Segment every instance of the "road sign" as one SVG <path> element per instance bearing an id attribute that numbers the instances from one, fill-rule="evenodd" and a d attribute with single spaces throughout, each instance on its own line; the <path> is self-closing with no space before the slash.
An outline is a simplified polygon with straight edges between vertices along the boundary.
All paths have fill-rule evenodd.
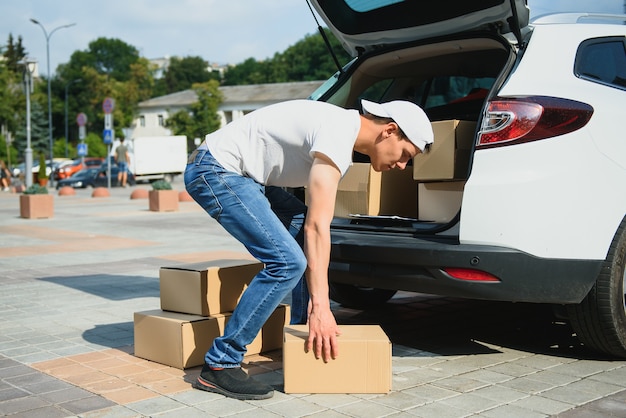
<path id="1" fill-rule="evenodd" d="M 81 127 L 85 126 L 87 121 L 87 117 L 85 113 L 79 113 L 77 116 L 76 121 L 79 127 Z"/>
<path id="2" fill-rule="evenodd" d="M 105 116 L 104 121 L 104 129 L 113 129 L 113 115 L 110 113 L 103 115 Z"/>
<path id="3" fill-rule="evenodd" d="M 83 157 L 87 155 L 87 144 L 85 143 L 80 143 L 78 144 L 77 145 L 77 150 L 78 156 L 79 156 Z"/>
<path id="4" fill-rule="evenodd" d="M 111 114 L 114 108 L 114 99 L 109 97 L 107 97 L 103 102 L 103 110 L 105 114 Z"/>
<path id="5" fill-rule="evenodd" d="M 104 129 L 103 134 L 103 140 L 104 144 L 111 144 L 113 141 L 113 130 L 111 129 Z"/>

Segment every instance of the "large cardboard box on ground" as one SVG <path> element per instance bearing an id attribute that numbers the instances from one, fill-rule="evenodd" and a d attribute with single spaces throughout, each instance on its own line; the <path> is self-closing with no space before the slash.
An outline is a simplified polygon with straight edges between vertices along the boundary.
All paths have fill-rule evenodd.
<path id="1" fill-rule="evenodd" d="M 354 163 L 343 177 L 338 186 L 334 215 L 338 217 L 346 217 L 350 214 L 371 215 L 395 215 L 415 218 L 417 214 L 417 183 L 412 179 L 411 170 L 394 170 L 383 172 L 375 172 L 369 163 Z"/>
<path id="2" fill-rule="evenodd" d="M 203 365 L 205 354 L 216 337 L 223 335 L 225 325 L 230 317 L 230 313 L 206 317 L 159 310 L 153 310 L 134 313 L 134 354 L 138 357 L 177 368 L 182 369 Z M 282 348 L 283 338 L 283 328 L 289 322 L 290 310 L 289 305 L 280 305 L 268 320 L 258 335 L 248 347 L 247 355 L 252 355 Z"/>
<path id="3" fill-rule="evenodd" d="M 339 337 L 339 357 L 326 363 L 321 359 L 316 359 L 313 352 L 304 352 L 305 342 L 308 335 L 308 325 L 291 325 L 284 328 L 283 363 L 284 387 L 285 393 L 372 393 L 387 394 L 391 389 L 392 374 L 391 363 L 392 355 L 391 343 L 382 329 L 377 325 L 348 325 L 340 326 L 342 333 Z"/>
<path id="4" fill-rule="evenodd" d="M 233 311 L 246 287 L 257 273 L 262 269 L 263 264 L 257 261 L 246 259 L 223 259 L 170 267 L 162 267 L 159 272 L 160 280 L 160 294 L 161 310 L 206 316 Z"/>
<path id="5" fill-rule="evenodd" d="M 413 179 L 420 181 L 433 181 L 466 179 L 470 155 L 476 127 L 476 121 L 447 120 L 434 122 L 432 124 L 434 139 L 430 152 L 423 154 L 417 154 L 413 160 Z"/>
<path id="6" fill-rule="evenodd" d="M 441 182 L 423 183 L 419 184 L 418 189 L 419 202 L 418 209 L 419 219 L 424 221 L 447 222 L 451 220 L 458 212 L 461 206 L 465 181 L 455 181 L 451 182 Z"/>

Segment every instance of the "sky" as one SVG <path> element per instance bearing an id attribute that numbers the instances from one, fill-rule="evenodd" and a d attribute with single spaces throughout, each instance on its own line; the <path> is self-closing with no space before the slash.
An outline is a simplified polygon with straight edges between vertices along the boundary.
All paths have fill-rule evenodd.
<path id="1" fill-rule="evenodd" d="M 11 33 L 16 41 L 20 35 L 29 58 L 38 60 L 40 74 L 47 75 L 46 36 L 42 27 L 31 22 L 31 18 L 39 21 L 48 34 L 50 55 L 50 69 L 53 74 L 59 64 L 68 62 L 74 51 L 86 51 L 90 42 L 101 37 L 119 39 L 136 48 L 142 57 L 153 59 L 169 56 L 199 56 L 211 63 L 224 64 L 238 64 L 249 58 L 263 60 L 283 51 L 306 36 L 317 32 L 317 25 L 304 0 L 107 0 L 102 3 L 86 0 L 0 0 L 0 46 L 5 45 Z M 624 0 L 528 0 L 531 17 L 558 11 L 577 11 L 611 13 L 624 13 Z M 61 26 L 75 24 L 65 29 Z"/>

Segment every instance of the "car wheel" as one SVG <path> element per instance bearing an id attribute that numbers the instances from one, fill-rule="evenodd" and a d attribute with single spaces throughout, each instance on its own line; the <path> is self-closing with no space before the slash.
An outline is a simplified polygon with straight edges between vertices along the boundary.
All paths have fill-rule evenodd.
<path id="1" fill-rule="evenodd" d="M 568 305 L 568 314 L 573 328 L 582 342 L 591 349 L 613 356 L 626 358 L 626 217 L 622 222 L 614 238 L 608 254 L 595 284 L 582 302 L 576 305 Z"/>
<path id="2" fill-rule="evenodd" d="M 385 303 L 395 295 L 397 291 L 395 290 L 362 287 L 360 286 L 341 283 L 330 282 L 329 286 L 330 290 L 330 298 L 345 307 L 358 309 L 362 309 L 375 307 Z"/>

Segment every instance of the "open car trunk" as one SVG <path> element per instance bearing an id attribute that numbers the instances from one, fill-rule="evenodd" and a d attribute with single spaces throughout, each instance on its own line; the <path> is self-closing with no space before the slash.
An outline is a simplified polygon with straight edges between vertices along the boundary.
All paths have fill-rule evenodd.
<path id="1" fill-rule="evenodd" d="M 381 102 L 400 99 L 413 101 L 424 109 L 432 123 L 436 138 L 430 153 L 418 155 L 404 171 L 394 170 L 382 173 L 371 171 L 367 157 L 358 154 L 353 157 L 355 162 L 339 185 L 333 229 L 360 231 L 367 230 L 412 233 L 435 234 L 452 229 L 458 221 L 458 214 L 461 208 L 464 184 L 471 172 L 472 155 L 476 136 L 485 102 L 514 59 L 512 47 L 500 38 L 482 32 L 469 39 L 448 39 L 422 46 L 418 45 L 362 57 L 354 63 L 331 89 L 323 94 L 323 100 L 348 108 L 359 108 L 360 98 Z"/>
<path id="2" fill-rule="evenodd" d="M 486 297 L 484 288 L 479 295 L 471 286 L 461 286 L 435 266 L 466 265 L 468 258 L 481 256 L 482 248 L 472 248 L 470 255 L 461 247 L 459 235 L 464 186 L 471 173 L 474 146 L 486 101 L 496 93 L 516 61 L 516 49 L 508 40 L 492 32 L 476 32 L 445 37 L 364 54 L 352 62 L 310 97 L 345 107 L 359 109 L 362 98 L 377 102 L 400 99 L 413 101 L 423 108 L 431 121 L 435 135 L 434 143 L 429 153 L 417 156 L 406 169 L 377 173 L 372 170 L 367 156 L 355 154 L 354 163 L 340 182 L 331 231 L 331 259 L 329 273 L 332 299 L 346 306 L 363 307 L 383 302 L 401 290 L 466 297 Z M 495 250 L 484 248 L 484 255 Z"/>

